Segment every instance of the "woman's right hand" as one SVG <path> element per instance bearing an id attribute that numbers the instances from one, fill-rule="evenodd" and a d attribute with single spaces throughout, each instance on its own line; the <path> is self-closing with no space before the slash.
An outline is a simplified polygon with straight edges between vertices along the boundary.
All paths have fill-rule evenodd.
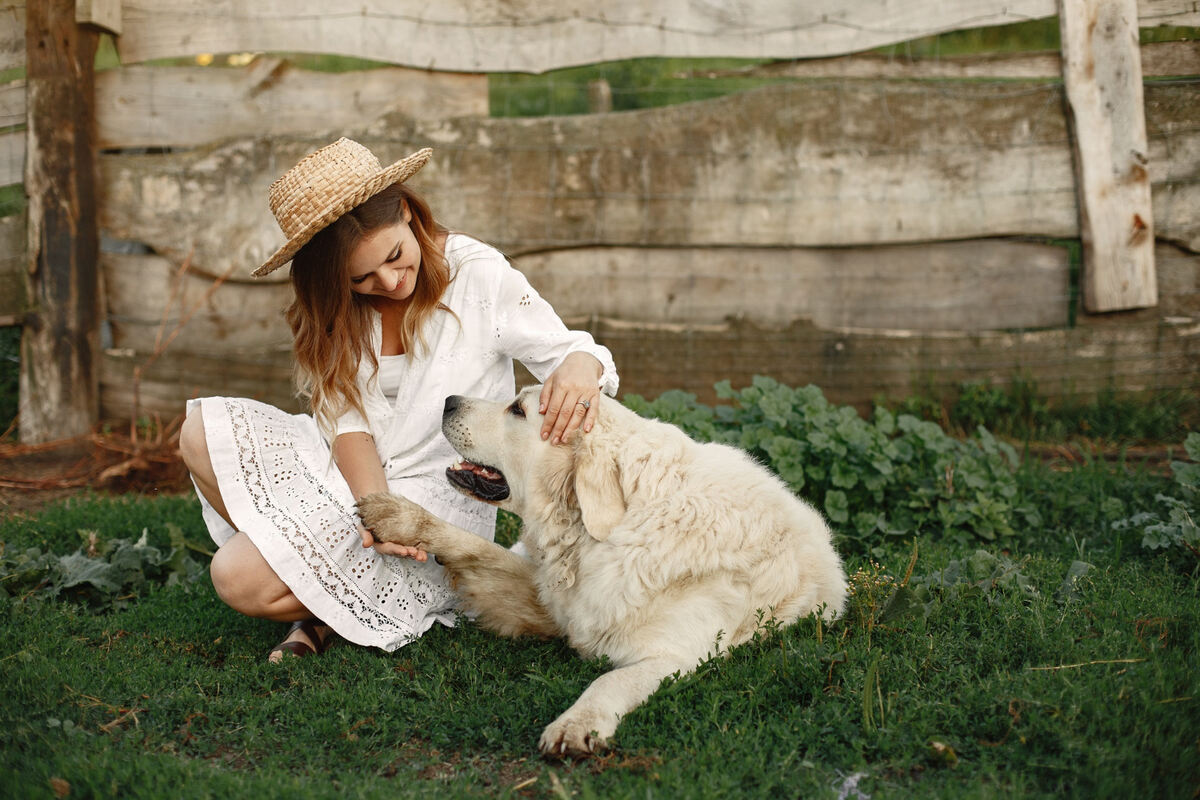
<path id="1" fill-rule="evenodd" d="M 418 548 L 405 546 L 390 542 L 376 541 L 371 532 L 360 523 L 358 528 L 362 541 L 362 548 L 373 547 L 378 553 L 401 557 L 410 558 L 419 562 L 425 562 L 429 559 L 427 552 Z"/>
<path id="2" fill-rule="evenodd" d="M 350 432 L 336 436 L 333 445 L 334 459 L 356 500 L 375 492 L 388 492 L 389 488 L 372 435 L 364 432 Z M 358 528 L 363 548 L 373 547 L 381 554 L 410 558 L 420 562 L 427 562 L 428 556 L 426 552 L 417 548 L 403 546 L 395 543 L 376 541 L 372 533 L 359 523 Z"/>

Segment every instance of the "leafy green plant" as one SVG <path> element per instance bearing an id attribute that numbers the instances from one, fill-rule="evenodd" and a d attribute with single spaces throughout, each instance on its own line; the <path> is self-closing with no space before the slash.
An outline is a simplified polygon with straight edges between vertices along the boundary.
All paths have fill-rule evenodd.
<path id="1" fill-rule="evenodd" d="M 1200 559 L 1200 468 L 1200 433 L 1191 433 L 1184 442 L 1185 451 L 1190 461 L 1172 461 L 1171 466 L 1177 488 L 1178 496 L 1161 493 L 1155 496 L 1161 508 L 1151 511 L 1141 512 L 1114 523 L 1113 528 L 1119 530 L 1140 530 L 1142 534 L 1141 546 L 1150 550 L 1170 550 L 1185 549 Z"/>
<path id="2" fill-rule="evenodd" d="M 913 578 L 909 587 L 925 605 L 928 613 L 936 603 L 951 602 L 966 596 L 980 596 L 990 603 L 997 604 L 1004 595 L 1030 599 L 1038 597 L 1039 593 L 1028 576 L 1022 572 L 1020 564 L 1003 555 L 996 556 L 985 550 L 980 549 L 963 558 L 951 560 L 945 567 L 935 572 Z"/>
<path id="3" fill-rule="evenodd" d="M 737 392 L 727 381 L 716 385 L 717 395 L 733 402 L 711 408 L 697 402 L 694 395 L 673 390 L 651 402 L 633 394 L 624 402 L 638 413 L 672 422 L 698 440 L 723 442 L 746 450 L 777 473 L 790 487 L 822 509 L 853 551 L 868 551 L 882 538 L 926 533 L 964 543 L 979 540 L 1005 542 L 1015 538 L 1014 517 L 1036 522 L 1036 512 L 1030 507 L 1016 505 L 1017 489 L 1014 473 L 1019 461 L 1014 450 L 980 427 L 971 441 L 951 438 L 940 426 L 908 414 L 897 415 L 878 407 L 870 420 L 863 419 L 852 407 L 830 404 L 816 385 L 795 389 L 757 375 L 750 386 Z"/>
<path id="4" fill-rule="evenodd" d="M 0 555 L 0 589 L 7 596 L 27 599 L 33 597 L 64 599 L 80 603 L 97 612 L 123 608 L 154 585 L 193 581 L 204 573 L 205 564 L 193 556 L 178 526 L 168 525 L 168 533 L 175 546 L 166 551 L 148 544 L 147 530 L 135 543 L 125 539 L 101 540 L 96 531 L 79 531 L 87 541 L 85 546 L 68 555 L 61 555 L 34 547 Z"/>

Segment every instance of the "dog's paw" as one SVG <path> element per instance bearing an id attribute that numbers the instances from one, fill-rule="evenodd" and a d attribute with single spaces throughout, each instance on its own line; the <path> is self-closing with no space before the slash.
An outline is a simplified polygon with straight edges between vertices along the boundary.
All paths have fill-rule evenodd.
<path id="1" fill-rule="evenodd" d="M 360 517 L 364 525 L 377 540 L 413 547 L 422 547 L 425 543 L 419 541 L 419 535 L 428 512 L 416 504 L 404 498 L 385 492 L 378 492 L 362 497 L 356 505 Z"/>
<path id="2" fill-rule="evenodd" d="M 607 749 L 607 737 L 612 731 L 603 734 L 600 729 L 608 726 L 603 725 L 600 720 L 589 714 L 572 714 L 570 710 L 558 718 L 545 729 L 539 741 L 539 750 L 545 756 L 557 758 L 585 758 Z"/>

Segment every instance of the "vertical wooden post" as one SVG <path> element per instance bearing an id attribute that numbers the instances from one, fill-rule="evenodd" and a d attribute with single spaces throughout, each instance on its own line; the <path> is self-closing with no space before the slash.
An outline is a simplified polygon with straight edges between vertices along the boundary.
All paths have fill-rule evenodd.
<path id="1" fill-rule="evenodd" d="M 33 312 L 27 317 L 22 339 L 19 424 L 22 441 L 37 442 L 86 434 L 97 421 L 99 412 L 98 381 L 99 352 L 98 235 L 95 191 L 94 62 L 98 41 L 98 32 L 75 21 L 75 0 L 38 0 L 26 6 L 27 105 L 27 151 L 25 186 L 28 197 L 28 269 Z"/>
<path id="2" fill-rule="evenodd" d="M 1064 80 L 1070 113 L 1083 251 L 1083 295 L 1086 309 L 1094 313 L 1157 305 L 1153 223 L 1139 41 L 1137 0 L 1059 0 Z"/>
<path id="3" fill-rule="evenodd" d="M 607 79 L 601 78 L 587 82 L 589 113 L 610 113 L 613 109 L 613 100 L 611 87 Z"/>

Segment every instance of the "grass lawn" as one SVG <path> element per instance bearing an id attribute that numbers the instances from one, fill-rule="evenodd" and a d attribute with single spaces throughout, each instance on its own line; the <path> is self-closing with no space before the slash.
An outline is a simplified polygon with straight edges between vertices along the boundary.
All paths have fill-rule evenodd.
<path id="1" fill-rule="evenodd" d="M 283 627 L 238 616 L 216 599 L 206 575 L 169 584 L 155 581 L 101 609 L 27 592 L 0 600 L 0 797 L 417 797 L 421 796 L 580 797 L 1194 797 L 1200 786 L 1200 587 L 1194 555 L 1150 553 L 1103 521 L 1105 500 L 1118 497 L 1132 509 L 1170 486 L 1170 478 L 1100 462 L 1069 470 L 1027 464 L 1020 472 L 1021 493 L 1041 505 L 1044 527 L 1008 553 L 921 537 L 848 559 L 856 594 L 843 621 L 827 627 L 810 620 L 775 631 L 666 685 L 623 723 L 607 756 L 577 763 L 548 762 L 536 756 L 537 735 L 606 667 L 578 658 L 562 642 L 500 640 L 468 624 L 435 631 L 393 655 L 342 644 L 323 656 L 268 666 L 263 656 Z M 98 542 L 141 535 L 167 552 L 171 539 L 208 546 L 193 498 L 87 498 L 56 505 L 34 516 L 10 517 L 0 527 L 7 559 L 29 547 L 69 554 L 94 530 Z M 905 602 L 887 601 L 912 564 Z M 1078 581 L 1066 580 L 1076 560 L 1092 566 Z"/>
<path id="2" fill-rule="evenodd" d="M 562 641 L 502 640 L 466 623 L 439 629 L 393 654 L 341 644 L 320 657 L 268 665 L 264 653 L 280 639 L 284 626 L 240 617 L 216 598 L 206 572 L 208 541 L 194 497 L 85 496 L 0 521 L 0 797 L 460 797 L 1014 797 L 1194 798 L 1200 789 L 1200 433 L 1171 449 L 1169 471 L 1160 462 L 1021 460 L 1015 448 L 983 431 L 957 439 L 927 420 L 878 408 L 869 419 L 827 402 L 817 387 L 790 388 L 760 377 L 744 389 L 716 386 L 731 403 L 710 408 L 681 393 L 624 400 L 633 409 L 676 422 L 694 436 L 742 445 L 827 513 L 846 561 L 852 595 L 844 616 L 832 625 L 808 618 L 784 630 L 767 623 L 755 640 L 672 680 L 624 720 L 607 754 L 580 762 L 543 761 L 535 750 L 539 734 L 607 665 L 578 658 Z M 981 390 L 972 395 L 960 422 L 1017 413 L 1042 431 L 1057 420 Z M 1190 418 L 1167 405 L 1169 425 L 1147 413 L 1136 414 L 1144 431 L 1190 431 Z M 498 538 L 509 544 L 519 524 L 504 514 Z"/>

